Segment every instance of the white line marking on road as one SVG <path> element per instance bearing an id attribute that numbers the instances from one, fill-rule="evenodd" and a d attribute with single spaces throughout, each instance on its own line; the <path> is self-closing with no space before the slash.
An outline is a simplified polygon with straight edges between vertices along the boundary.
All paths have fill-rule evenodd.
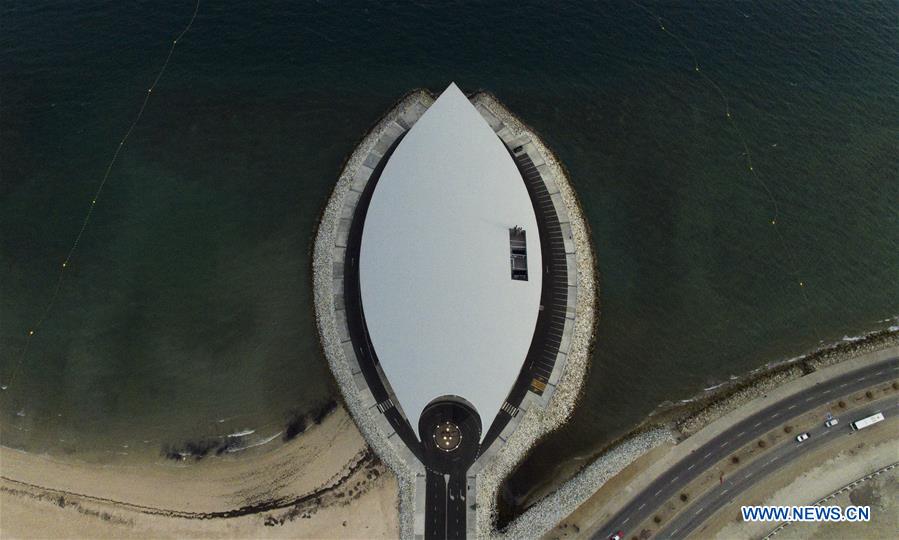
<path id="1" fill-rule="evenodd" d="M 780 414 L 781 413 L 777 412 L 772 415 L 772 418 L 777 418 Z"/>
<path id="2" fill-rule="evenodd" d="M 676 534 L 677 533 L 679 529 L 674 529 L 671 533 L 672 536 Z"/>
<path id="3" fill-rule="evenodd" d="M 622 523 L 622 524 L 626 524 L 629 521 L 630 517 L 626 518 Z"/>
<path id="4" fill-rule="evenodd" d="M 791 410 L 795 408 L 796 406 L 795 404 L 790 406 L 789 405 L 788 410 Z"/>
<path id="5" fill-rule="evenodd" d="M 698 515 L 702 512 L 704 508 L 700 508 L 700 509 L 696 511 L 694 515 Z"/>
<path id="6" fill-rule="evenodd" d="M 882 370 L 878 372 L 877 371 L 876 375 L 880 375 L 884 373 L 886 371 Z"/>
<path id="7" fill-rule="evenodd" d="M 691 464 L 689 468 L 688 466 L 688 471 L 693 469 L 695 466 L 695 464 Z"/>
<path id="8" fill-rule="evenodd" d="M 661 491 L 661 489 L 656 492 L 655 492 L 654 496 L 656 496 L 656 497 L 660 495 Z"/>
<path id="9" fill-rule="evenodd" d="M 867 378 L 865 377 L 861 377 L 855 380 L 858 382 L 860 382 L 865 380 Z"/>
<path id="10" fill-rule="evenodd" d="M 711 452 L 707 453 L 703 458 L 704 459 L 706 459 L 710 457 L 711 456 Z"/>
<path id="11" fill-rule="evenodd" d="M 833 390 L 829 388 L 830 389 L 826 389 L 821 393 L 825 394 L 829 393 Z"/>
<path id="12" fill-rule="evenodd" d="M 749 478 L 754 474 L 751 472 L 747 472 L 745 476 L 745 478 Z"/>
<path id="13" fill-rule="evenodd" d="M 722 495 L 727 493 L 729 491 L 728 489 L 724 489 L 722 492 Z"/>
<path id="14" fill-rule="evenodd" d="M 757 422 L 756 425 L 755 423 L 753 427 L 759 427 L 761 425 L 761 421 L 759 422 Z"/>
<path id="15" fill-rule="evenodd" d="M 729 443 L 729 441 L 726 441 L 720 445 L 719 448 L 723 448 L 727 446 Z"/>
<path id="16" fill-rule="evenodd" d="M 745 433 L 745 431 L 741 431 L 741 432 L 737 434 L 738 437 L 744 435 Z"/>
<path id="17" fill-rule="evenodd" d="M 809 396 L 809 397 L 805 399 L 805 402 L 810 402 L 813 398 L 814 400 L 814 396 Z"/>
<path id="18" fill-rule="evenodd" d="M 771 463 L 779 459 L 779 456 L 775 456 L 768 462 Z"/>
<path id="19" fill-rule="evenodd" d="M 844 387 L 848 386 L 848 383 L 844 383 L 838 386 L 841 388 L 845 388 Z"/>
<path id="20" fill-rule="evenodd" d="M 644 504 L 640 504 L 642 505 L 638 508 L 638 510 L 642 510 L 645 506 L 645 502 Z"/>
<path id="21" fill-rule="evenodd" d="M 678 481 L 679 476 L 675 476 L 671 481 L 672 483 L 676 481 L 677 479 Z"/>

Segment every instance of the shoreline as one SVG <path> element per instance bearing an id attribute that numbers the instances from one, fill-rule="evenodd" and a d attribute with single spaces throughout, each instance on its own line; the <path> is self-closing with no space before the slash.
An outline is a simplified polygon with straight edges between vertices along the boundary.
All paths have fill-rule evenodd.
<path id="1" fill-rule="evenodd" d="M 663 413 L 651 414 L 626 434 L 615 439 L 587 458 L 577 459 L 583 464 L 572 474 L 537 487 L 532 491 L 531 504 L 514 516 L 506 526 L 505 533 L 513 535 L 530 530 L 547 532 L 623 470 L 652 450 L 666 443 L 676 445 L 728 414 L 780 387 L 818 370 L 850 361 L 865 354 L 899 344 L 899 328 L 892 327 L 888 329 L 868 332 L 860 339 L 843 340 L 828 344 L 798 357 L 769 363 L 733 380 L 665 409 Z M 542 524 L 553 522 L 545 531 Z"/>
<path id="2" fill-rule="evenodd" d="M 389 469 L 378 463 L 343 407 L 339 407 L 319 424 L 292 441 L 236 459 L 218 459 L 180 464 L 159 461 L 141 466 L 97 465 L 70 459 L 59 459 L 0 447 L 0 493 L 10 505 L 38 505 L 34 513 L 24 513 L 32 520 L 43 519 L 43 512 L 78 511 L 77 520 L 86 520 L 98 527 L 132 527 L 144 517 L 153 521 L 152 534 L 163 536 L 186 522 L 211 522 L 232 523 L 250 520 L 258 533 L 265 526 L 291 528 L 293 518 L 300 516 L 299 524 L 309 523 L 302 517 L 318 511 L 327 512 L 340 489 L 355 481 L 358 490 L 358 471 L 380 466 L 377 479 L 389 485 L 375 486 L 371 497 L 396 515 L 389 537 L 399 535 L 398 486 Z M 558 523 L 566 518 L 568 508 L 575 506 L 650 450 L 692 434 L 761 395 L 816 370 L 841 364 L 865 353 L 899 343 L 899 330 L 869 331 L 864 338 L 833 342 L 803 356 L 766 364 L 738 378 L 650 416 L 627 435 L 610 444 L 572 478 L 517 516 L 502 532 L 507 536 L 543 530 L 544 526 L 533 528 L 537 523 Z M 272 476 L 269 481 L 285 474 L 281 467 L 258 469 L 274 455 L 285 451 L 291 461 L 314 455 L 308 466 L 333 473 L 319 485 L 288 498 L 257 500 L 255 507 L 230 505 L 207 477 L 207 472 L 241 482 L 241 490 L 246 491 L 248 478 L 235 468 L 253 470 L 253 476 Z M 175 484 L 158 494 L 159 487 L 171 481 L 163 472 L 190 475 L 207 493 L 205 497 L 190 497 L 166 506 L 120 497 L 123 483 L 139 493 L 169 497 L 180 487 Z M 321 463 L 322 453 L 333 459 L 333 449 L 346 448 L 348 440 L 354 442 L 356 453 L 343 463 L 327 458 L 328 464 Z M 57 482 L 28 481 L 21 473 L 30 469 L 30 476 L 41 473 Z M 341 522 L 331 524 L 334 535 L 342 532 Z M 0 521 L 0 531 L 9 530 L 9 518 Z M 341 503 L 357 512 L 358 508 L 347 500 Z M 114 478 L 111 487 L 105 479 Z M 60 467 L 68 470 L 60 476 Z"/>
<path id="3" fill-rule="evenodd" d="M 233 421 L 240 416 L 204 422 L 205 428 L 197 428 L 198 434 L 188 438 L 177 439 L 162 436 L 157 432 L 148 432 L 139 437 L 132 435 L 111 443 L 113 437 L 105 435 L 86 444 L 80 436 L 67 439 L 57 438 L 55 444 L 46 444 L 37 448 L 32 448 L 33 444 L 8 443 L 0 436 L 0 447 L 13 451 L 91 465 L 134 466 L 152 463 L 163 464 L 243 457 L 244 453 L 254 454 L 280 447 L 321 423 L 338 408 L 338 401 L 332 398 L 303 410 L 295 409 L 278 419 L 248 427 L 245 422 Z M 30 431 L 17 426 L 7 426 L 11 429 Z M 107 444 L 98 445 L 97 440 Z"/>
<path id="4" fill-rule="evenodd" d="M 346 411 L 340 406 L 319 424 L 312 427 L 302 437 L 239 459 L 213 459 L 175 463 L 158 461 L 136 465 L 103 465 L 28 453 L 0 447 L 0 491 L 5 507 L 15 507 L 19 521 L 0 515 L 0 533 L 12 536 L 43 523 L 46 510 L 79 513 L 68 517 L 100 531 L 113 526 L 108 536 L 121 536 L 140 523 L 149 526 L 151 536 L 193 535 L 194 528 L 209 529 L 204 523 L 219 523 L 230 531 L 235 527 L 246 528 L 244 536 L 260 535 L 260 524 L 282 534 L 300 534 L 310 526 L 310 517 L 317 513 L 336 513 L 344 517 L 339 521 L 316 521 L 317 532 L 338 535 L 351 514 L 356 513 L 361 525 L 376 516 L 349 510 L 351 502 L 367 494 L 367 504 L 395 506 L 396 481 L 365 443 Z M 388 517 L 379 536 L 391 536 L 397 520 Z M 66 532 L 43 531 L 47 536 L 67 536 Z"/>

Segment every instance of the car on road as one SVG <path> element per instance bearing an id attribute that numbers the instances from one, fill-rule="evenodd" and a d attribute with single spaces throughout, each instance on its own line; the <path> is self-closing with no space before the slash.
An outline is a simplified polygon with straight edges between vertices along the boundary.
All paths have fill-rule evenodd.
<path id="1" fill-rule="evenodd" d="M 810 435 L 808 432 L 804 432 L 796 437 L 796 441 L 800 443 L 808 439 Z"/>
<path id="2" fill-rule="evenodd" d="M 832 427 L 838 424 L 839 422 L 837 418 L 832 418 L 828 420 L 827 420 L 824 425 L 828 428 Z"/>
<path id="3" fill-rule="evenodd" d="M 623 537 L 623 532 L 619 530 L 611 535 L 608 540 L 621 540 Z"/>

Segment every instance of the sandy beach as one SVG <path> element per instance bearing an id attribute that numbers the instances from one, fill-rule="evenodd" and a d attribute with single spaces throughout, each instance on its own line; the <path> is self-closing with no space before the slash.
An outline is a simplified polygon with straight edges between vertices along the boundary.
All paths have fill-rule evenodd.
<path id="1" fill-rule="evenodd" d="M 397 481 L 368 448 L 346 411 L 340 406 L 333 413 L 295 439 L 270 449 L 261 448 L 248 451 L 245 455 L 208 458 L 199 461 L 178 463 L 166 460 L 138 465 L 98 465 L 26 453 L 0 446 L 0 536 L 7 538 L 44 537 L 324 537 L 397 537 Z"/>

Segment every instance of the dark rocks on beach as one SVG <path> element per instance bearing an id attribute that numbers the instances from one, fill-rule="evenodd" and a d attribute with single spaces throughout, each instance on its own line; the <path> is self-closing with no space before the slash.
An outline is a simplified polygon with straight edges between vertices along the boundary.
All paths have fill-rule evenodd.
<path id="1" fill-rule="evenodd" d="M 313 412 L 312 417 L 313 421 L 316 425 L 321 424 L 325 417 L 336 409 L 338 403 L 334 400 L 329 400 Z"/>
<path id="2" fill-rule="evenodd" d="M 197 462 L 213 452 L 217 455 L 221 455 L 236 445 L 236 440 L 230 437 L 226 437 L 222 439 L 203 439 L 196 441 L 190 441 L 177 445 L 168 444 L 163 447 L 162 451 L 162 455 L 168 459 L 179 461 L 184 461 L 188 459 L 192 459 Z"/>
<path id="3" fill-rule="evenodd" d="M 283 439 L 286 443 L 305 431 L 308 427 L 306 417 L 305 415 L 299 415 L 292 418 L 289 422 L 285 430 Z"/>
<path id="4" fill-rule="evenodd" d="M 285 442 L 291 440 L 306 430 L 309 426 L 310 422 L 316 425 L 321 424 L 325 417 L 336 409 L 338 403 L 334 400 L 330 400 L 307 413 L 297 413 L 290 419 L 285 429 L 283 439 Z"/>

